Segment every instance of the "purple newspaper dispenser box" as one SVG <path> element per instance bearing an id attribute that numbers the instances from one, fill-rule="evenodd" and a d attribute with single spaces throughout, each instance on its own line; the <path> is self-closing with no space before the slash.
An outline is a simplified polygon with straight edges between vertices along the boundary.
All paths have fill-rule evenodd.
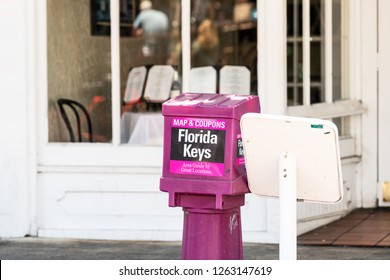
<path id="1" fill-rule="evenodd" d="M 240 117 L 247 112 L 260 112 L 260 106 L 258 96 L 210 94 L 183 94 L 164 103 L 162 112 L 164 116 L 164 141 L 163 172 L 160 184 L 160 189 L 169 193 L 169 206 L 181 206 L 176 195 L 181 193 L 201 195 L 215 195 L 215 210 L 224 208 L 222 197 L 228 195 L 235 195 L 249 192 L 246 177 L 240 127 Z"/>
<path id="2" fill-rule="evenodd" d="M 164 143 L 163 170 L 160 182 L 160 190 L 169 193 L 169 206 L 173 207 L 177 206 L 182 207 L 185 213 L 184 219 L 182 259 L 242 259 L 241 223 L 240 218 L 240 206 L 244 205 L 244 195 L 249 192 L 246 175 L 240 126 L 240 120 L 242 115 L 249 112 L 260 112 L 259 97 L 250 95 L 192 94 L 182 94 L 164 103 L 162 111 L 164 118 Z"/>

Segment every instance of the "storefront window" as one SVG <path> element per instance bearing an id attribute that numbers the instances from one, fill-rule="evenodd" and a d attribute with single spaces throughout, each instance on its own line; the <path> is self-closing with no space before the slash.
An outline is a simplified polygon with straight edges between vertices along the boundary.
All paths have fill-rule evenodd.
<path id="1" fill-rule="evenodd" d="M 181 9 L 180 0 L 146 1 L 140 1 L 140 10 L 135 19 L 133 26 L 133 34 L 131 38 L 121 37 L 121 143 L 137 145 L 162 145 L 163 121 L 161 114 L 162 103 L 167 100 L 181 93 L 181 74 L 182 70 L 181 51 Z"/>
<path id="2" fill-rule="evenodd" d="M 206 1 L 202 0 L 191 0 L 191 83 L 191 90 L 194 92 L 198 91 L 209 92 L 247 94 L 257 94 L 257 10 L 256 1 L 229 0 L 229 1 L 210 0 Z M 234 83 L 234 78 L 239 77 L 240 85 Z M 201 81 L 207 81 L 207 85 L 203 85 Z M 229 76 L 230 79 L 224 79 L 224 76 Z M 226 80 L 228 80 L 230 84 L 226 84 Z M 248 76 L 248 78 L 243 79 L 241 78 Z M 207 79 L 203 78 L 207 75 Z M 241 86 L 246 83 L 244 87 Z"/>
<path id="3" fill-rule="evenodd" d="M 180 1 L 114 0 L 119 6 L 119 26 L 120 32 L 119 49 L 112 50 L 111 25 L 112 20 L 110 10 L 112 4 L 110 0 L 47 0 L 48 84 L 48 108 L 49 142 L 90 142 L 113 143 L 113 127 L 121 127 L 115 135 L 124 144 L 161 144 L 162 134 L 157 141 L 146 128 L 157 125 L 154 121 L 139 120 L 140 116 L 159 114 L 158 124 L 161 122 L 161 103 L 176 94 L 180 94 L 181 60 Z M 112 56 L 120 52 L 120 90 L 112 93 Z M 129 140 L 137 123 L 143 128 L 137 141 L 133 142 Z M 145 69 L 145 77 L 139 76 L 139 71 L 129 79 L 132 69 Z M 120 118 L 113 116 L 114 107 L 120 105 Z M 139 18 L 140 13 L 152 10 L 156 12 Z M 88 118 L 80 106 L 84 107 L 90 119 L 91 132 L 88 128 Z M 80 131 L 77 127 L 77 117 L 74 111 L 79 112 Z M 151 83 L 155 87 L 147 89 L 148 80 L 155 78 Z M 120 100 L 120 104 L 112 104 L 112 100 Z M 140 89 L 136 94 L 133 88 Z M 165 85 L 158 88 L 159 83 Z M 115 123 L 119 118 L 121 123 Z M 68 105 L 69 101 L 73 107 Z M 157 19 L 158 23 L 153 22 Z"/>
<path id="4" fill-rule="evenodd" d="M 111 53 L 109 37 L 95 36 L 91 34 L 90 20 L 91 0 L 74 1 L 47 0 L 48 83 L 49 142 L 72 142 L 70 133 L 60 112 L 58 101 L 62 99 L 72 100 L 81 104 L 88 112 L 91 118 L 93 135 L 92 142 L 110 142 L 112 137 L 111 128 L 111 74 L 110 57 Z M 65 105 L 64 110 L 69 118 L 69 122 L 72 127 L 75 139 L 72 141 L 79 142 L 78 132 L 75 127 L 76 119 L 71 109 Z M 81 135 L 83 141 L 89 141 L 86 118 L 80 113 Z M 77 106 L 76 111 L 81 112 Z"/>

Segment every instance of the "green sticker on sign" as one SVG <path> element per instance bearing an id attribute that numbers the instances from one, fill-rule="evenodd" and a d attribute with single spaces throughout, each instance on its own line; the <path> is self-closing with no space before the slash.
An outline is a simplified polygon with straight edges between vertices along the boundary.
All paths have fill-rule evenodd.
<path id="1" fill-rule="evenodd" d="M 323 129 L 323 125 L 321 124 L 311 124 L 311 128 L 319 129 Z"/>

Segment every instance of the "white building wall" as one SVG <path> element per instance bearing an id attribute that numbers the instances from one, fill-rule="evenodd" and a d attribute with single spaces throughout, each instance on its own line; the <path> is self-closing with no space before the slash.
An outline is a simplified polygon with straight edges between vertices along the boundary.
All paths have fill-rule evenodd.
<path id="1" fill-rule="evenodd" d="M 127 168 L 115 173 L 105 172 L 103 167 L 100 172 L 96 170 L 92 172 L 74 170 L 66 173 L 52 171 L 39 175 L 38 202 L 38 235 L 44 237 L 56 237 L 131 240 L 180 240 L 182 229 L 182 211 L 178 208 L 168 208 L 167 203 L 167 194 L 160 192 L 158 187 L 161 174 L 160 168 L 139 169 Z"/>
<path id="2" fill-rule="evenodd" d="M 1 38 L 0 51 L 0 94 L 1 98 L 0 105 L 0 237 L 15 236 L 23 236 L 30 233 L 31 224 L 33 219 L 30 214 L 31 185 L 34 183 L 29 180 L 35 180 L 31 176 L 31 152 L 29 144 L 32 136 L 28 126 L 28 120 L 31 113 L 28 94 L 34 94 L 34 90 L 30 89 L 28 68 L 29 50 L 27 34 L 29 16 L 27 6 L 27 1 L 17 0 L 2 2 L 0 12 L 0 34 Z"/>
<path id="3" fill-rule="evenodd" d="M 377 74 L 378 76 L 377 53 L 377 1 L 365 0 L 361 0 L 361 28 L 360 32 L 361 36 L 361 51 L 361 81 L 354 81 L 360 84 L 361 98 L 364 105 L 368 108 L 367 113 L 362 116 L 362 172 L 361 201 L 361 207 L 376 207 L 377 203 L 377 192 L 378 170 L 378 109 L 378 85 Z"/>

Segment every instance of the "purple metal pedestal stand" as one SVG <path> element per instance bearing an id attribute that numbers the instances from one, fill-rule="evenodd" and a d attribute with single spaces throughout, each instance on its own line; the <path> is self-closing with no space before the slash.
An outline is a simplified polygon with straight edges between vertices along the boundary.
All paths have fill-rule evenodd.
<path id="1" fill-rule="evenodd" d="M 238 260 L 243 259 L 242 232 L 241 226 L 240 207 L 222 210 L 210 209 L 203 209 L 183 208 L 184 214 L 184 224 L 182 250 L 182 259 L 187 260 Z"/>

